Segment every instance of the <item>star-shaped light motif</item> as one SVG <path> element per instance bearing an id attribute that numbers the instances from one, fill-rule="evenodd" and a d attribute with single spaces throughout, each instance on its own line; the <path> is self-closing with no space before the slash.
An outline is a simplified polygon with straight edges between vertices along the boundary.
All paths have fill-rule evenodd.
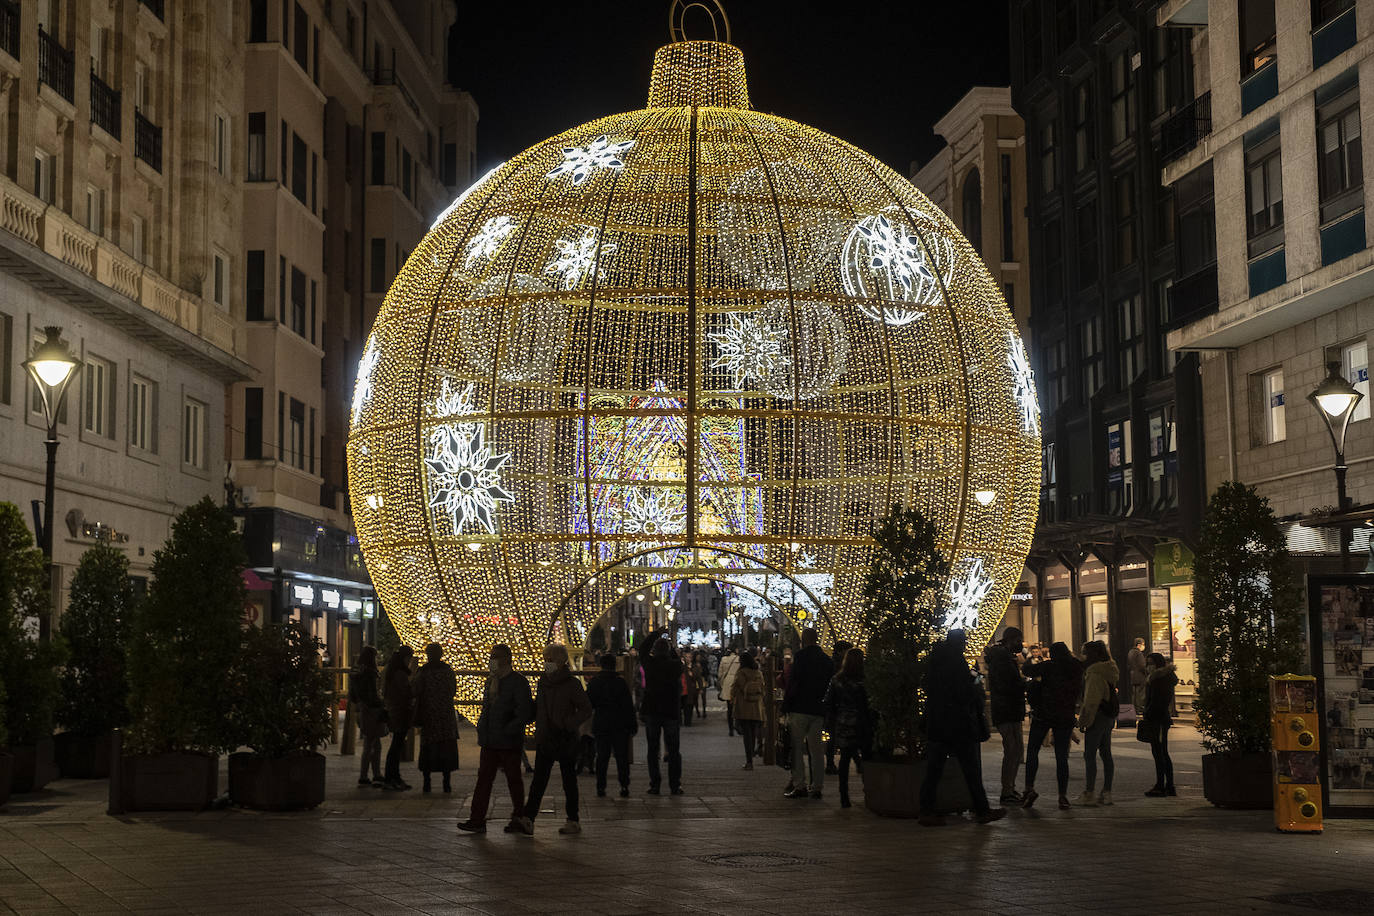
<path id="1" fill-rule="evenodd" d="M 557 255 L 546 265 L 545 272 L 559 276 L 562 287 L 567 290 L 573 290 L 593 266 L 599 254 L 610 255 L 618 248 L 616 242 L 606 242 L 599 245 L 599 233 L 595 226 L 584 226 L 581 235 L 570 239 L 564 238 L 556 240 Z"/>
<path id="2" fill-rule="evenodd" d="M 1008 364 L 1013 376 L 1013 396 L 1021 413 L 1022 431 L 1030 435 L 1036 435 L 1039 430 L 1039 411 L 1034 383 L 1033 371 L 1030 365 L 1023 342 L 1017 334 L 1011 331 L 1007 332 L 1009 345 Z"/>
<path id="3" fill-rule="evenodd" d="M 637 487 L 628 494 L 620 529 L 625 533 L 657 538 L 678 536 L 686 532 L 686 516 L 685 493 L 677 488 L 659 488 Z"/>
<path id="4" fill-rule="evenodd" d="M 358 421 L 362 410 L 372 393 L 372 387 L 371 375 L 380 359 L 380 352 L 374 335 L 369 338 L 360 361 L 356 378 L 351 410 L 351 420 L 355 425 Z"/>
<path id="5" fill-rule="evenodd" d="M 508 453 L 497 453 L 484 441 L 486 424 L 474 420 L 439 425 L 431 430 L 429 437 L 430 450 L 425 459 L 430 500 L 428 506 L 449 518 L 456 537 L 473 521 L 490 533 L 494 533 L 493 514 L 500 502 L 514 502 L 514 497 L 502 486 L 500 470 L 512 456 Z M 468 416 L 475 413 L 472 382 L 459 391 L 445 378 L 440 392 L 429 412 L 434 417 Z"/>
<path id="6" fill-rule="evenodd" d="M 595 169 L 604 168 L 619 170 L 624 167 L 623 154 L 634 145 L 634 140 L 612 142 L 603 134 L 584 147 L 563 147 L 564 161 L 548 173 L 546 177 L 550 179 L 566 174 L 571 175 L 571 183 L 575 186 L 583 184 Z"/>
<path id="7" fill-rule="evenodd" d="M 708 334 L 708 338 L 718 346 L 719 354 L 712 364 L 712 368 L 725 367 L 732 375 L 733 389 L 742 389 L 747 379 L 762 381 L 781 368 L 790 365 L 790 359 L 782 352 L 787 333 L 782 329 L 774 328 L 753 316 L 730 312 L 728 326 L 722 331 Z"/>
<path id="8" fill-rule="evenodd" d="M 994 584 L 992 578 L 985 573 L 982 558 L 975 558 L 968 562 L 962 574 L 951 579 L 948 586 L 949 604 L 944 624 L 945 630 L 960 629 L 968 630 L 976 626 L 979 615 L 979 608 Z"/>
<path id="9" fill-rule="evenodd" d="M 916 280 L 932 281 L 934 276 L 926 265 L 925 256 L 918 237 L 897 231 L 885 216 L 880 215 L 873 219 L 861 221 L 854 229 L 867 240 L 871 268 L 875 270 L 886 270 L 908 293 Z"/>
<path id="10" fill-rule="evenodd" d="M 480 260 L 489 259 L 496 254 L 502 243 L 517 227 L 512 217 L 503 215 L 488 219 L 467 243 L 464 266 L 469 269 Z"/>

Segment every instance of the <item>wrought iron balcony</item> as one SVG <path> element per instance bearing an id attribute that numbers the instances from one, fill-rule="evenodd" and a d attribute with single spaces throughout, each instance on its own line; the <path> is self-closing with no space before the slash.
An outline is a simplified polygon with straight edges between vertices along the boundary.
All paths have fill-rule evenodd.
<path id="1" fill-rule="evenodd" d="M 117 140 L 121 138 L 121 93 L 111 88 L 92 70 L 90 77 L 91 83 L 91 122 Z"/>
<path id="2" fill-rule="evenodd" d="M 161 127 L 154 124 L 144 116 L 140 110 L 135 108 L 135 155 L 160 173 L 162 169 L 162 152 L 163 132 Z"/>
<path id="3" fill-rule="evenodd" d="M 40 27 L 38 31 L 39 45 L 39 81 L 48 85 L 63 98 L 70 102 L 74 101 L 74 60 L 72 52 L 60 45 L 57 39 Z"/>
<path id="4" fill-rule="evenodd" d="M 7 53 L 15 59 L 19 60 L 20 50 L 19 28 L 20 20 L 20 4 L 14 0 L 0 0 L 0 49 Z"/>
<path id="5" fill-rule="evenodd" d="M 1197 146 L 1200 141 L 1211 133 L 1212 124 L 1210 90 L 1169 118 L 1161 128 L 1160 164 L 1166 165 L 1180 158 Z"/>

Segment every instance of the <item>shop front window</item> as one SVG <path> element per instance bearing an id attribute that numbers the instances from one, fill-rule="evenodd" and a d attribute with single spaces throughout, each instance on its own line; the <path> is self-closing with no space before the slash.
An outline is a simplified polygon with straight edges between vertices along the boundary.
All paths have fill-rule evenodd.
<path id="1" fill-rule="evenodd" d="M 1116 515 L 1130 515 L 1134 508 L 1133 454 L 1132 441 L 1132 422 L 1129 418 L 1108 425 L 1106 438 L 1108 475 L 1107 479 L 1108 501 L 1109 510 Z"/>

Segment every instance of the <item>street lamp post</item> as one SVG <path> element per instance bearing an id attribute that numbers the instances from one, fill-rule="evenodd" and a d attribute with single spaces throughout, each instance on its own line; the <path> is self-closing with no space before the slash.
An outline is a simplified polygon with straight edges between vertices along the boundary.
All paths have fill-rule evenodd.
<path id="1" fill-rule="evenodd" d="M 70 384 L 81 366 L 61 338 L 61 328 L 56 326 L 45 327 L 46 339 L 36 347 L 31 357 L 22 364 L 33 380 L 38 391 L 47 428 L 46 449 L 46 468 L 43 525 L 39 535 L 40 545 L 48 566 L 48 577 L 51 584 L 53 576 L 53 541 L 56 455 L 58 446 L 57 426 L 62 405 Z M 52 611 L 56 604 L 57 594 L 52 594 L 48 611 L 40 623 L 40 638 L 47 639 L 51 630 Z"/>
<path id="2" fill-rule="evenodd" d="M 1338 513 L 1343 514 L 1350 510 L 1350 503 L 1346 488 L 1347 467 L 1344 454 L 1344 447 L 1348 425 L 1355 409 L 1363 396 L 1343 375 L 1341 362 L 1334 361 L 1327 364 L 1328 376 L 1307 396 L 1325 423 L 1332 441 L 1336 457 L 1334 468 L 1337 482 Z M 1350 530 L 1349 525 L 1341 524 L 1339 531 L 1342 569 L 1346 568 L 1349 552 Z"/>

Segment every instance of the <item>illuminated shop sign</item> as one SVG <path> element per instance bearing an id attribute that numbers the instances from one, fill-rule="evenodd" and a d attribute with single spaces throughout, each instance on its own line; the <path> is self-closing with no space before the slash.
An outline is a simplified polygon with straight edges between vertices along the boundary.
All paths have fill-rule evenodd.
<path id="1" fill-rule="evenodd" d="M 304 607 L 313 607 L 315 604 L 315 592 L 313 586 L 296 584 L 292 586 L 292 595 L 294 602 Z"/>
<path id="2" fill-rule="evenodd" d="M 340 605 L 340 592 L 336 589 L 323 589 L 320 594 L 323 602 L 328 608 L 337 609 Z"/>

